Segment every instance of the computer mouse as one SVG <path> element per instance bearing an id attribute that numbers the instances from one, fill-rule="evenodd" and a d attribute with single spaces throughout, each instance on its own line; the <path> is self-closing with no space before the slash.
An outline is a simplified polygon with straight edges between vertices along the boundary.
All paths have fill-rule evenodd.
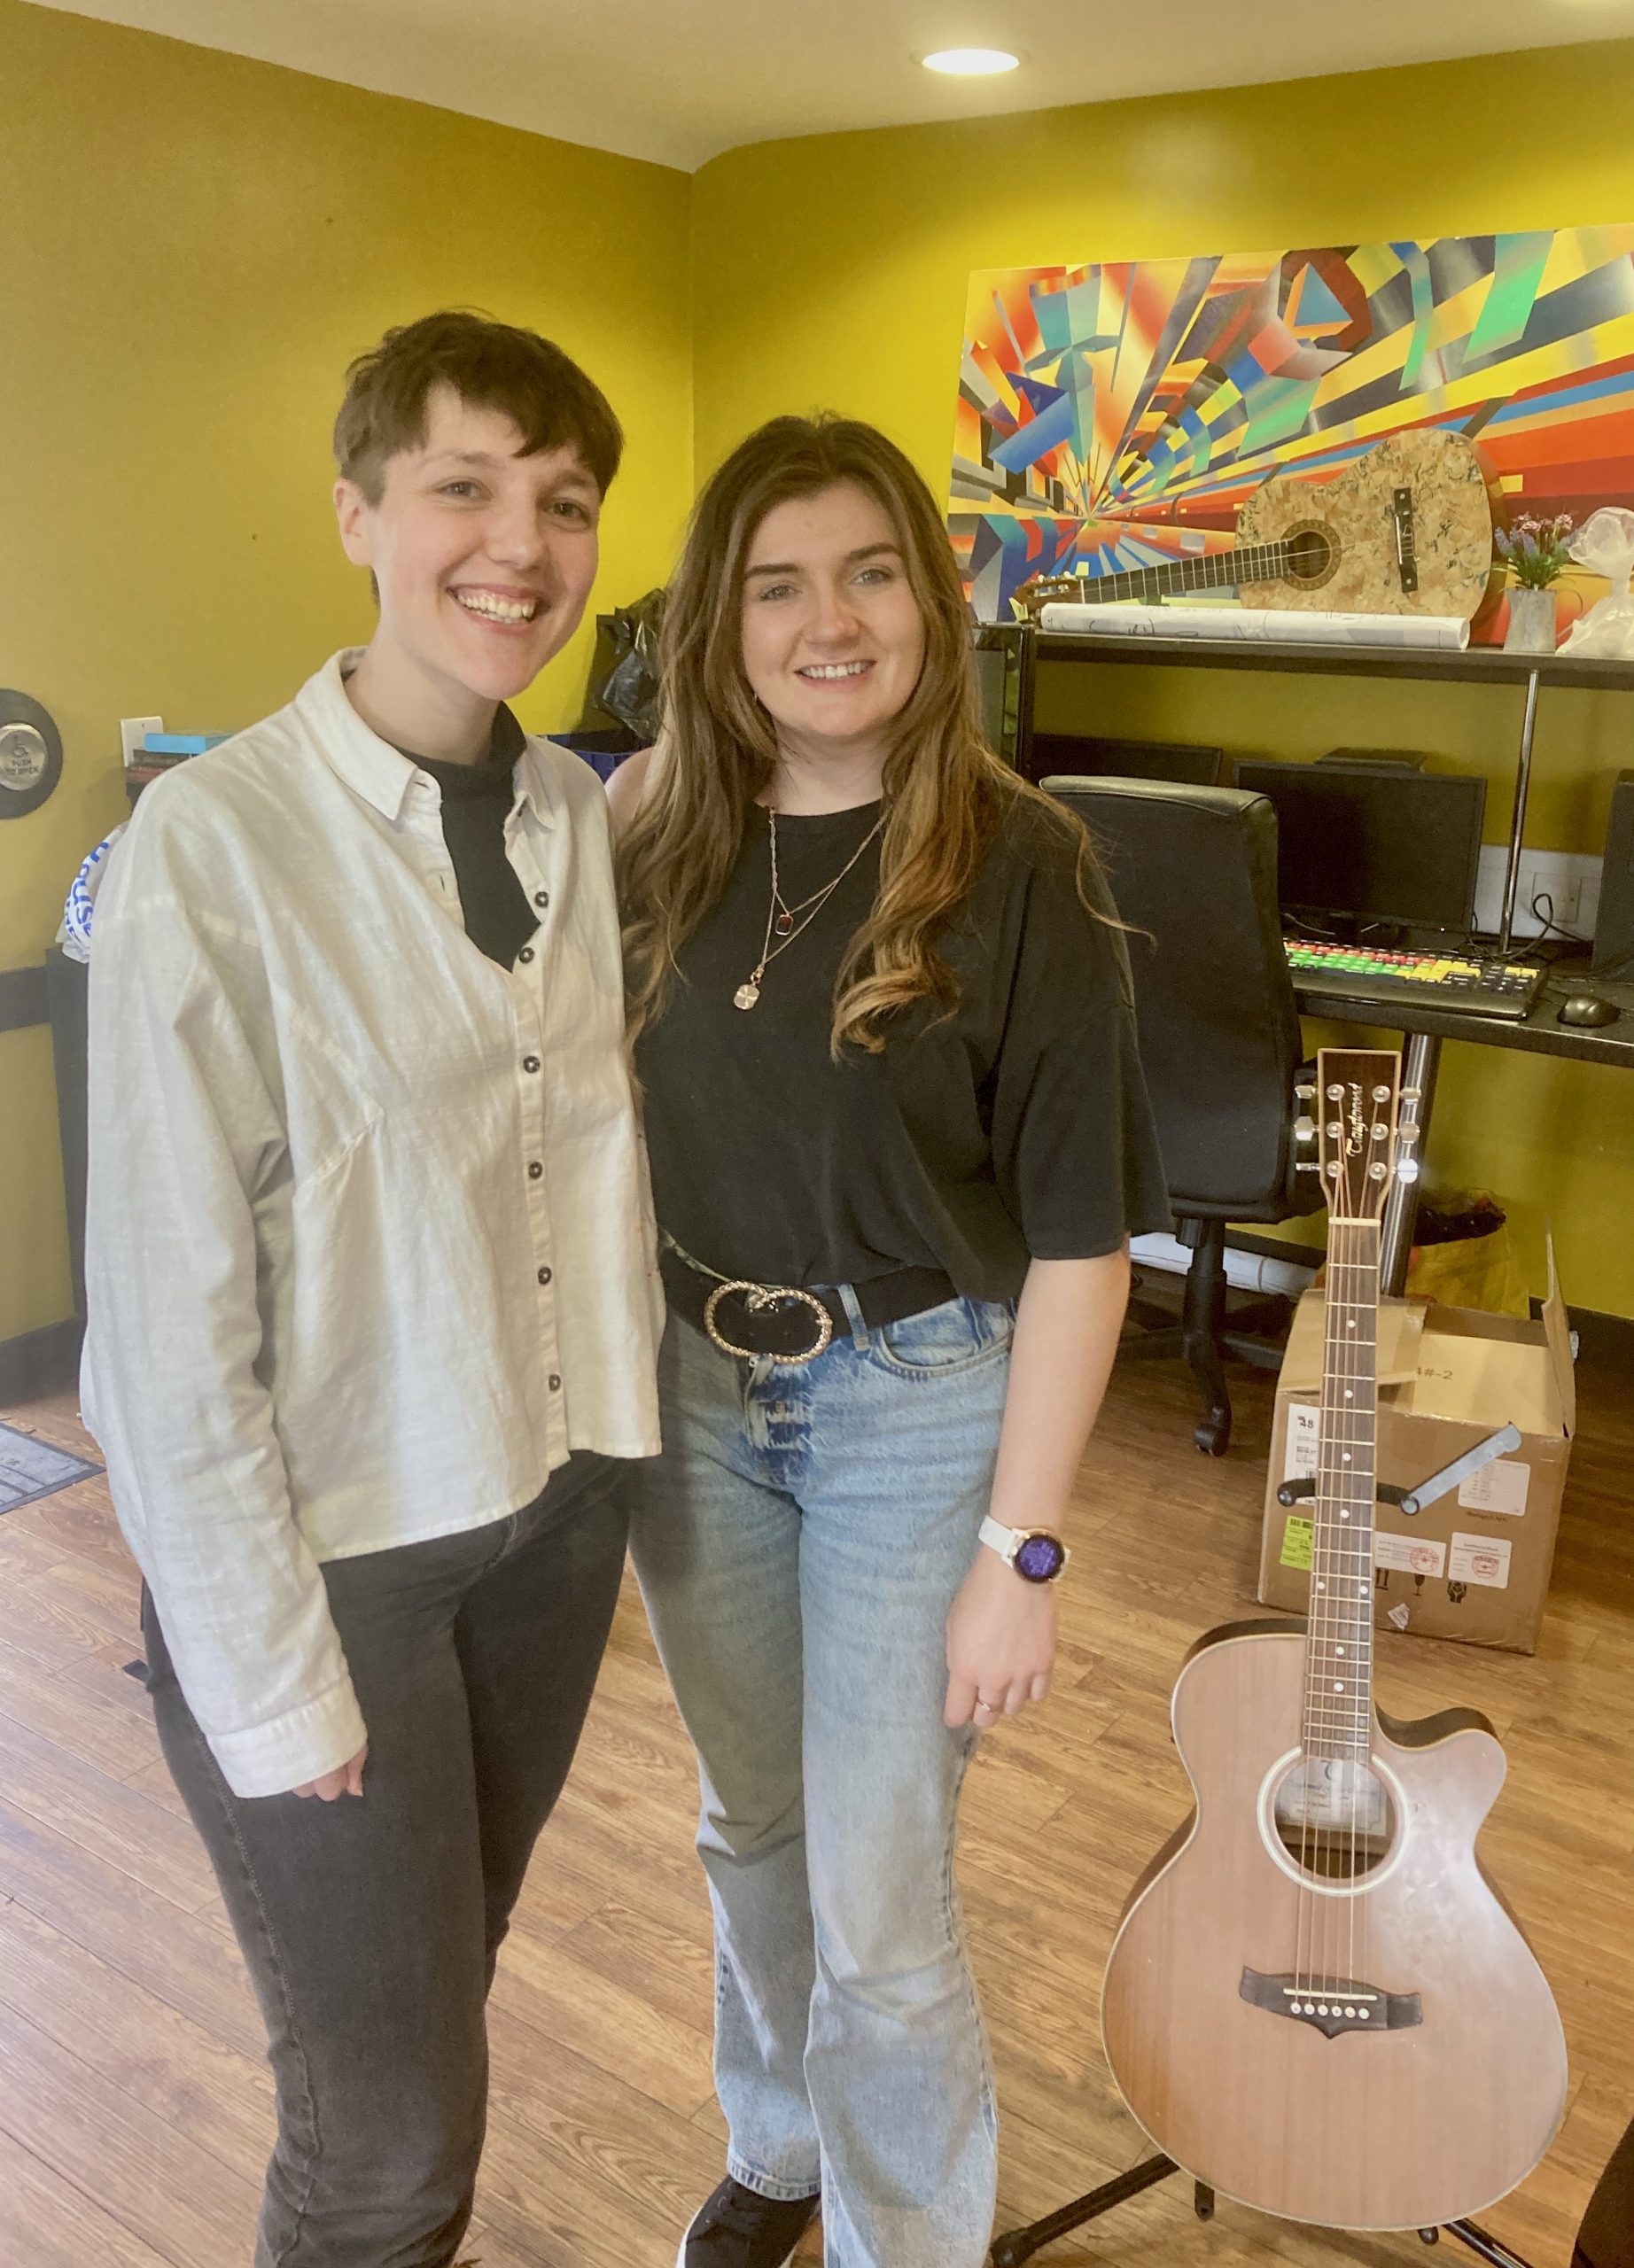
<path id="1" fill-rule="evenodd" d="M 1581 1027 L 1601 1027 L 1618 1020 L 1621 1011 L 1615 1004 L 1600 997 L 1586 994 L 1576 994 L 1565 999 L 1557 1012 L 1557 1022 Z"/>

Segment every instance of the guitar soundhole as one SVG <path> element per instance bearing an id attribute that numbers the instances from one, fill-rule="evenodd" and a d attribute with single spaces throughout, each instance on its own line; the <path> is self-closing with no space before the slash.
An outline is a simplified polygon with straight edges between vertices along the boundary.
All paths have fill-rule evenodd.
<path id="1" fill-rule="evenodd" d="M 1333 558 L 1333 548 L 1328 539 L 1317 529 L 1308 527 L 1295 533 L 1288 539 L 1287 552 L 1287 579 L 1298 583 L 1319 584 L 1327 576 Z"/>
<path id="2" fill-rule="evenodd" d="M 1272 1813 L 1277 1834 L 1293 1865 L 1319 1881 L 1337 1884 L 1362 1879 L 1381 1865 L 1389 1853 L 1396 1833 L 1395 1808 L 1385 1782 L 1366 1764 L 1310 1756 L 1296 1762 L 1279 1784 Z"/>

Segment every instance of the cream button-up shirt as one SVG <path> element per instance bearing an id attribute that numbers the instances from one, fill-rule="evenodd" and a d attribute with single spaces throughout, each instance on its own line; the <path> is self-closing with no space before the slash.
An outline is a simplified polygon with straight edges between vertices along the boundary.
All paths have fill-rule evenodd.
<path id="1" fill-rule="evenodd" d="M 91 959 L 85 1402 L 124 1531 L 152 1589 L 183 1691 L 233 1790 L 245 1797 L 284 1791 L 345 1762 L 367 1736 L 328 1607 L 319 1563 L 473 1529 L 524 1507 L 575 1449 L 641 1458 L 659 1446 L 654 1372 L 663 1314 L 645 1164 L 624 1048 L 622 983 L 605 800 L 596 775 L 572 753 L 531 740 L 517 762 L 506 850 L 540 920 L 530 959 L 502 970 L 465 936 L 435 781 L 371 732 L 348 703 L 338 655 L 282 711 L 154 784 L 144 796 L 98 897 Z"/>

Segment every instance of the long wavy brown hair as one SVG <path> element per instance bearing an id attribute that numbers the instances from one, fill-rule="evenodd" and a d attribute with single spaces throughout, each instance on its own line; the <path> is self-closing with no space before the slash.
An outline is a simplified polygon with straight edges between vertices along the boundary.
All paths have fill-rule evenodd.
<path id="1" fill-rule="evenodd" d="M 659 1009 L 678 973 L 676 953 L 722 894 L 741 848 L 749 812 L 771 782 L 778 757 L 774 723 L 753 694 L 744 671 L 741 633 L 743 581 L 751 546 L 765 517 L 779 504 L 850 482 L 876 500 L 892 524 L 925 628 L 925 661 L 912 695 L 891 724 L 882 782 L 886 817 L 875 906 L 851 939 L 837 976 L 831 1042 L 836 1059 L 846 1042 L 877 1053 L 891 1014 L 925 998 L 952 1009 L 958 985 L 936 939 L 970 890 L 983 853 L 1017 803 L 1035 804 L 1046 824 L 1078 844 L 1081 885 L 1087 878 L 1088 836 L 1075 818 L 1015 774 L 988 745 L 983 731 L 967 606 L 953 555 L 930 491 L 901 449 L 868 423 L 829 416 L 774 418 L 748 437 L 724 462 L 699 495 L 666 602 L 659 654 L 665 700 L 661 756 L 619 850 L 619 874 L 632 1038 Z"/>

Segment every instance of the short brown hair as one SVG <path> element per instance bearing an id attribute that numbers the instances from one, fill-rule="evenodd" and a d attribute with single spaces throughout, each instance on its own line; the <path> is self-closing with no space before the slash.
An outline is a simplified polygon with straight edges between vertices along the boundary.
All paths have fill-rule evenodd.
<path id="1" fill-rule="evenodd" d="M 427 398 L 439 384 L 448 385 L 465 401 L 501 412 L 512 419 L 525 436 L 524 455 L 572 445 L 604 494 L 620 462 L 624 437 L 618 418 L 600 389 L 561 348 L 538 334 L 471 311 L 447 308 L 388 331 L 377 346 L 352 362 L 334 431 L 334 452 L 341 476 L 355 483 L 372 504 L 380 501 L 388 459 L 424 440 Z"/>

